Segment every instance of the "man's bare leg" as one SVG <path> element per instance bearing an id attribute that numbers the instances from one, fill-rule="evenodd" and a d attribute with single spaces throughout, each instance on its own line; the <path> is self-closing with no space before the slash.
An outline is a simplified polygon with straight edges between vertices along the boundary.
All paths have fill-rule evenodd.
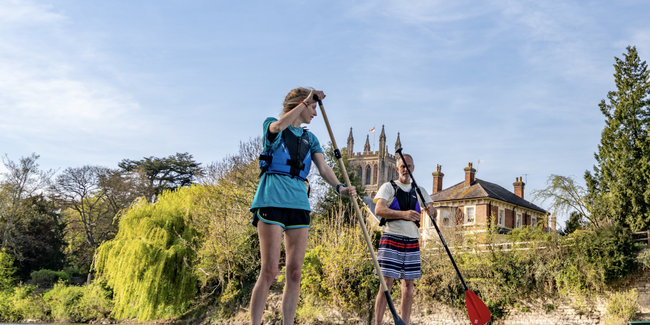
<path id="1" fill-rule="evenodd" d="M 381 325 L 387 304 L 385 294 L 382 287 L 380 286 L 378 294 L 376 299 L 375 310 L 375 325 Z M 390 293 L 393 283 L 394 278 L 390 277 L 384 277 L 389 293 Z"/>
<path id="2" fill-rule="evenodd" d="M 414 280 L 402 280 L 401 291 L 402 296 L 401 299 L 401 316 L 403 321 L 409 325 L 412 308 L 414 288 Z"/>

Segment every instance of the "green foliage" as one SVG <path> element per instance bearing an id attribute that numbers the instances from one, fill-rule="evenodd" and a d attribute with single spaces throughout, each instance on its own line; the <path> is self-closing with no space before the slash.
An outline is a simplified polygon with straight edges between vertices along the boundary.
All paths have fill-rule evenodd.
<path id="1" fill-rule="evenodd" d="M 609 298 L 607 308 L 606 306 L 607 314 L 607 318 L 605 322 L 606 325 L 625 324 L 636 316 L 637 311 L 639 307 L 638 300 L 638 293 L 635 288 L 628 291 L 621 291 L 613 293 Z"/>
<path id="2" fill-rule="evenodd" d="M 577 230 L 581 230 L 585 228 L 585 224 L 580 214 L 574 211 L 570 215 L 569 219 L 566 223 L 566 225 L 565 229 L 560 231 L 563 235 L 568 235 L 576 231 Z"/>
<path id="3" fill-rule="evenodd" d="M 41 296 L 33 291 L 37 288 L 33 286 L 25 286 L 21 284 L 21 285 L 0 293 L 0 320 L 16 322 L 25 319 L 35 319 L 44 320 L 48 318 L 48 309 Z"/>
<path id="4" fill-rule="evenodd" d="M 189 186 L 195 182 L 196 178 L 202 174 L 201 164 L 194 161 L 193 156 L 187 153 L 177 153 L 164 158 L 152 157 L 145 157 L 141 160 L 135 160 L 123 159 L 118 165 L 121 169 L 127 172 L 138 173 L 144 174 L 149 181 L 150 194 L 147 197 L 151 203 L 153 195 L 160 195 L 166 190 L 172 190 L 181 187 Z"/>
<path id="5" fill-rule="evenodd" d="M 350 222 L 356 218 L 355 212 L 350 198 L 344 197 L 337 193 L 335 188 L 330 186 L 321 178 L 318 181 L 321 187 L 327 189 L 316 205 L 319 215 L 317 218 L 338 213 L 339 202 L 343 203 L 345 218 L 346 222 Z M 365 190 L 363 186 L 359 175 L 354 171 L 350 167 L 347 150 L 342 150 L 341 155 L 352 186 L 356 186 L 357 196 L 362 199 L 365 195 Z M 324 157 L 327 163 L 332 169 L 339 180 L 343 183 L 345 182 L 338 160 L 334 154 L 334 149 L 330 141 L 324 148 Z"/>
<path id="6" fill-rule="evenodd" d="M 547 297 L 559 294 L 570 294 L 581 297 L 605 290 L 636 271 L 636 248 L 629 230 L 616 226 L 591 231 L 579 230 L 566 237 L 547 233 L 527 227 L 514 230 L 510 235 L 494 235 L 487 251 L 479 251 L 477 244 L 469 244 L 468 250 L 454 250 L 454 258 L 466 281 L 471 290 L 481 296 L 495 316 L 503 315 L 506 306 L 511 306 L 525 298 Z M 464 308 L 464 290 L 440 244 L 434 247 L 428 247 L 422 251 L 422 276 L 418 284 L 419 292 L 425 300 L 432 299 L 460 308 Z"/>
<path id="7" fill-rule="evenodd" d="M 43 268 L 54 269 L 61 269 L 64 265 L 65 258 L 63 251 L 65 246 L 64 235 L 65 224 L 61 222 L 60 214 L 56 205 L 41 194 L 24 199 L 22 205 L 17 214 L 17 219 L 11 231 L 12 240 L 9 242 L 8 246 L 15 256 L 17 270 L 16 275 L 23 281 L 28 280 L 32 271 Z"/>
<path id="8" fill-rule="evenodd" d="M 68 286 L 61 281 L 43 295 L 43 299 L 47 305 L 51 314 L 51 318 L 59 322 L 80 323 L 84 323 L 91 320 L 104 319 L 111 313 L 113 306 L 111 299 L 111 291 L 107 288 L 105 283 L 100 281 L 96 281 L 92 284 L 81 287 L 77 286 Z"/>
<path id="9" fill-rule="evenodd" d="M 15 281 L 14 275 L 16 271 L 16 269 L 13 265 L 14 262 L 12 257 L 7 253 L 5 249 L 0 250 L 0 292 L 8 290 L 12 287 Z"/>
<path id="10" fill-rule="evenodd" d="M 248 304 L 250 293 L 259 273 L 260 265 L 260 251 L 257 230 L 251 224 L 251 214 L 249 210 L 257 189 L 259 169 L 258 158 L 261 151 L 261 139 L 259 137 L 240 145 L 239 153 L 207 166 L 203 186 L 196 186 L 194 194 L 194 210 L 191 225 L 202 234 L 202 240 L 197 250 L 197 273 L 201 286 L 201 300 L 212 299 L 217 301 L 220 314 L 225 317 L 230 316 L 237 310 L 236 306 Z"/>
<path id="11" fill-rule="evenodd" d="M 598 165 L 593 167 L 593 174 L 588 171 L 584 174 L 589 192 L 588 201 L 596 221 L 623 224 L 635 231 L 650 229 L 650 135 L 648 131 L 650 126 L 650 72 L 645 61 L 641 61 L 635 47 L 628 47 L 623 59 L 615 58 L 615 81 L 617 89 L 608 93 L 608 102 L 602 100 L 599 106 L 606 119 L 606 123 L 598 150 L 595 156 Z"/>
<path id="12" fill-rule="evenodd" d="M 641 251 L 637 257 L 637 260 L 640 266 L 645 270 L 646 270 L 650 269 L 650 248 L 646 248 Z"/>
<path id="13" fill-rule="evenodd" d="M 302 304 L 325 304 L 338 307 L 348 312 L 352 312 L 361 315 L 367 315 L 372 312 L 376 295 L 379 289 L 379 281 L 374 272 L 374 267 L 368 253 L 361 229 L 355 223 L 349 224 L 344 220 L 344 216 L 339 206 L 339 212 L 331 218 L 325 218 L 318 224 L 313 226 L 313 232 L 310 236 L 309 248 L 306 254 L 301 285 Z"/>
<path id="14" fill-rule="evenodd" d="M 182 188 L 175 191 L 169 191 L 162 194 L 157 203 L 149 204 L 142 200 L 133 206 L 121 219 L 119 232 L 114 240 L 102 244 L 98 251 L 97 269 L 101 275 L 108 279 L 108 284 L 114 289 L 115 317 L 119 319 L 136 317 L 141 321 L 157 318 L 174 316 L 186 311 L 197 290 L 197 279 L 193 265 L 196 256 L 195 251 L 200 238 L 196 230 L 189 226 L 187 219 L 191 221 L 196 188 Z"/>
<path id="15" fill-rule="evenodd" d="M 552 174 L 548 179 L 546 183 L 547 187 L 541 190 L 533 190 L 531 193 L 533 202 L 538 200 L 543 204 L 546 200 L 550 201 L 549 208 L 557 214 L 569 214 L 581 222 L 583 218 L 591 221 L 591 217 L 589 213 L 586 197 L 588 193 L 587 190 L 578 184 L 573 176 L 564 176 Z"/>
<path id="16" fill-rule="evenodd" d="M 54 271 L 46 269 L 44 269 L 37 271 L 33 271 L 31 274 L 32 284 L 37 286 L 43 288 L 51 287 L 58 282 L 62 281 L 64 283 L 69 283 L 70 278 L 68 274 L 64 271 Z"/>

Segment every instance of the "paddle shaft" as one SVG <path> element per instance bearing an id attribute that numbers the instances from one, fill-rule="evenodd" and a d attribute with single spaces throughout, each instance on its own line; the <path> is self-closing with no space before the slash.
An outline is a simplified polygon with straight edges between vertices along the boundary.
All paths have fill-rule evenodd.
<path id="1" fill-rule="evenodd" d="M 466 291 L 469 290 L 466 284 L 464 279 L 459 270 L 443 237 L 435 219 L 433 216 L 429 215 L 430 218 L 433 223 L 438 234 L 449 257 Z M 410 169 L 402 153 L 402 148 L 395 150 L 401 158 L 408 172 L 412 182 L 412 186 L 414 186 L 421 200 L 422 204 L 424 204 L 426 209 L 425 199 L 420 190 L 415 180 L 414 179 Z"/>
<path id="2" fill-rule="evenodd" d="M 361 227 L 369 251 L 372 258 L 375 269 L 376 270 L 390 310 L 393 315 L 396 322 L 400 321 L 404 323 L 398 316 L 393 304 L 392 300 L 375 254 L 374 249 L 359 207 L 356 198 L 351 198 L 356 213 L 357 219 Z M 332 144 L 334 148 L 334 152 L 336 157 L 347 187 L 351 187 L 351 183 L 348 175 L 340 152 L 338 147 L 321 100 L 314 95 L 315 99 L 317 100 L 323 116 Z"/>

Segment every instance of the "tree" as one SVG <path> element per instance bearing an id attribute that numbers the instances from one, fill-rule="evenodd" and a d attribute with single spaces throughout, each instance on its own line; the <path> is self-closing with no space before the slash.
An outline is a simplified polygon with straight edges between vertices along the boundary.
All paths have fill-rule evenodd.
<path id="1" fill-rule="evenodd" d="M 560 230 L 559 232 L 563 235 L 568 235 L 576 231 L 577 230 L 584 229 L 585 225 L 585 223 L 581 215 L 576 211 L 574 211 L 570 213 L 570 215 L 569 219 L 566 223 L 566 226 L 564 230 Z"/>
<path id="2" fill-rule="evenodd" d="M 45 188 L 54 172 L 52 170 L 46 171 L 40 171 L 36 160 L 40 157 L 33 152 L 29 157 L 22 157 L 18 163 L 10 160 L 6 154 L 2 159 L 4 165 L 7 170 L 0 182 L 0 217 L 5 223 L 2 241 L 3 250 L 9 243 L 10 239 L 10 232 L 19 214 L 19 209 L 22 205 L 23 200 L 27 199 Z"/>
<path id="3" fill-rule="evenodd" d="M 114 238 L 118 230 L 119 217 L 138 197 L 142 196 L 142 187 L 138 179 L 130 176 L 121 171 L 98 166 L 84 166 L 76 168 L 68 168 L 58 175 L 50 189 L 53 198 L 63 210 L 64 217 L 67 221 L 66 236 L 70 244 L 67 254 L 77 257 L 77 265 L 83 267 L 92 265 L 96 250 L 102 242 Z"/>
<path id="4" fill-rule="evenodd" d="M 588 197 L 594 218 L 623 225 L 634 231 L 644 230 L 650 228 L 650 137 L 648 133 L 650 124 L 650 77 L 646 62 L 641 62 L 635 47 L 628 47 L 623 59 L 615 58 L 615 82 L 617 90 L 608 92 L 608 102 L 602 100 L 599 106 L 606 119 L 606 125 L 602 133 L 602 138 L 595 156 L 597 163 L 593 168 L 593 174 L 586 170 L 585 177 L 588 189 Z"/>
<path id="5" fill-rule="evenodd" d="M 541 190 L 532 190 L 532 196 L 533 200 L 539 200 L 543 203 L 550 199 L 550 209 L 557 214 L 567 214 L 574 215 L 582 223 L 583 218 L 589 220 L 590 223 L 597 224 L 597 220 L 592 220 L 587 204 L 586 197 L 588 193 L 585 188 L 577 184 L 573 176 L 564 176 L 552 174 L 548 179 L 546 183 L 547 187 Z"/>
<path id="6" fill-rule="evenodd" d="M 62 221 L 57 206 L 43 195 L 36 195 L 23 200 L 23 206 L 19 209 L 20 213 L 14 226 L 11 231 L 12 238 L 7 247 L 14 257 L 17 269 L 16 274 L 24 281 L 30 278 L 31 272 L 42 269 L 59 270 L 63 268 L 65 260 L 63 252 L 65 242 L 63 237 L 65 225 Z"/>
<path id="7" fill-rule="evenodd" d="M 117 320 L 136 317 L 141 321 L 178 315 L 188 309 L 190 302 L 197 290 L 197 278 L 194 272 L 195 248 L 200 239 L 198 233 L 188 225 L 187 221 L 192 215 L 192 199 L 194 188 L 184 188 L 177 191 L 163 193 L 157 202 L 150 204 L 143 200 L 128 210 L 121 220 L 119 232 L 115 239 L 102 244 L 98 251 L 97 268 L 100 275 L 106 277 L 109 285 L 113 288 L 115 305 L 113 312 Z"/>
<path id="8" fill-rule="evenodd" d="M 317 183 L 320 188 L 326 189 L 322 195 L 318 200 L 317 206 L 319 213 L 324 215 L 329 213 L 333 215 L 339 207 L 341 201 L 344 209 L 345 218 L 347 222 L 354 221 L 356 217 L 351 198 L 344 197 L 337 193 L 335 188 L 328 185 L 323 179 L 319 177 Z M 342 150 L 341 153 L 345 168 L 347 172 L 352 186 L 356 186 L 357 196 L 361 198 L 365 197 L 365 190 L 361 181 L 361 176 L 352 171 L 349 164 L 347 150 Z M 334 153 L 334 149 L 330 141 L 324 148 L 324 157 L 327 163 L 333 170 L 339 181 L 344 182 L 343 174 L 337 159 Z"/>
<path id="9" fill-rule="evenodd" d="M 187 153 L 180 153 L 164 158 L 150 157 L 146 157 L 141 160 L 133 160 L 125 159 L 118 163 L 119 168 L 123 169 L 124 171 L 136 173 L 142 173 L 149 181 L 149 191 L 148 201 L 151 202 L 165 190 L 169 190 L 190 185 L 195 182 L 196 178 L 202 175 L 202 171 L 201 164 L 194 161 L 193 156 Z"/>

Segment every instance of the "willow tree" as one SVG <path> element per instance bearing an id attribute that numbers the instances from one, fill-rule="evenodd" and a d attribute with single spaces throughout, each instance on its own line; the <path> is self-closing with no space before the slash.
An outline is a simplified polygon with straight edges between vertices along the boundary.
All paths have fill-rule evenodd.
<path id="1" fill-rule="evenodd" d="M 617 89 L 608 93 L 608 101 L 602 100 L 599 106 L 606 119 L 606 125 L 602 133 L 602 138 L 595 156 L 597 164 L 593 169 L 593 173 L 586 171 L 585 176 L 589 192 L 588 201 L 593 208 L 592 215 L 630 228 L 634 231 L 649 229 L 650 223 L 650 72 L 645 61 L 641 61 L 635 47 L 628 47 L 623 59 L 615 58 L 615 82 Z"/>
<path id="2" fill-rule="evenodd" d="M 198 232 L 190 226 L 188 220 L 192 219 L 194 188 L 182 188 L 175 191 L 164 192 L 156 203 L 150 204 L 143 199 L 138 202 L 122 217 L 118 233 L 114 240 L 103 243 L 98 250 L 97 270 L 100 276 L 107 278 L 114 291 L 115 317 L 121 319 L 136 317 L 141 321 L 177 315 L 187 310 L 197 291 L 197 279 L 193 265 L 195 258 L 195 250 L 200 239 Z"/>

